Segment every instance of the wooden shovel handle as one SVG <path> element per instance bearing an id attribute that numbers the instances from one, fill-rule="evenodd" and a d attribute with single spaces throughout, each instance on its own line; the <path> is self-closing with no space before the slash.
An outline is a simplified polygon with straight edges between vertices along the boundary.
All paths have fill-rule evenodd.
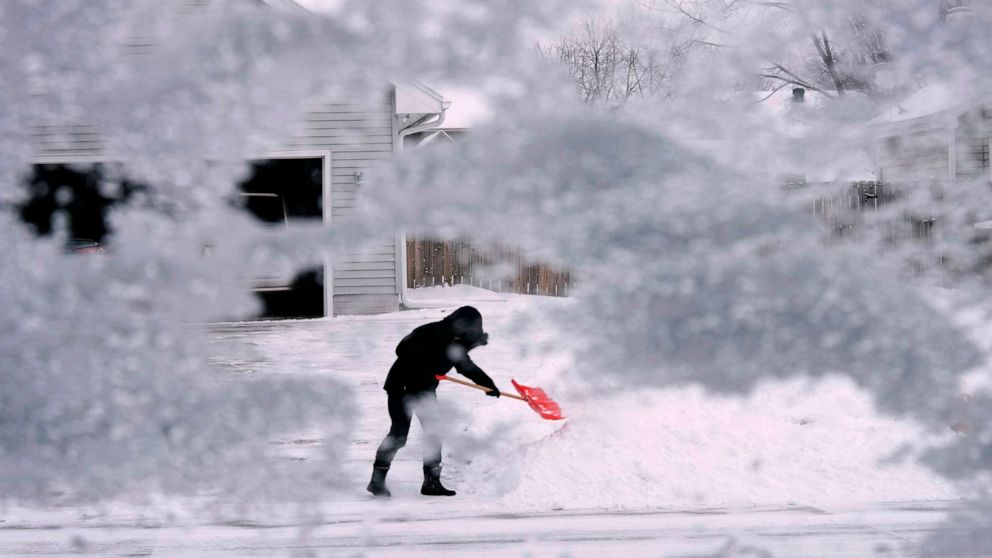
<path id="1" fill-rule="evenodd" d="M 484 391 L 488 393 L 491 389 L 474 383 L 449 377 L 448 376 L 436 375 L 437 380 L 445 380 Z M 527 401 L 527 399 L 521 396 L 511 393 L 501 391 L 501 396 L 517 399 L 523 401 Z"/>

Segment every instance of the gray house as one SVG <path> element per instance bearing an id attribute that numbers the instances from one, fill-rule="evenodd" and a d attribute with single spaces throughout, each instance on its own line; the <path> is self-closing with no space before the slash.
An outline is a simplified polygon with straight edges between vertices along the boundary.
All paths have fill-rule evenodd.
<path id="1" fill-rule="evenodd" d="M 283 208 L 292 196 L 312 199 L 317 208 L 304 212 L 308 217 L 320 217 L 325 223 L 352 211 L 367 168 L 401 150 L 405 136 L 423 132 L 441 121 L 448 104 L 440 95 L 423 85 L 390 86 L 381 103 L 373 104 L 346 99 L 329 100 L 314 107 L 306 113 L 306 126 L 294 135 L 281 141 L 281 148 L 259 155 L 256 161 L 256 176 L 263 172 L 276 173 L 270 182 L 275 185 L 245 194 L 251 196 L 269 196 L 282 200 Z M 371 251 L 351 254 L 326 264 L 323 272 L 322 315 L 382 313 L 399 310 L 404 280 L 405 243 L 402 237 L 384 235 Z M 35 153 L 34 162 L 44 166 L 104 162 L 115 158 L 106 151 L 98 129 L 86 123 L 71 124 L 41 123 L 34 127 Z M 272 296 L 289 285 L 276 285 L 259 289 Z M 314 172 L 300 174 L 294 167 L 319 169 L 319 180 Z M 261 177 L 252 183 L 265 183 Z M 289 220 L 295 216 L 290 207 Z"/>
<path id="2" fill-rule="evenodd" d="M 367 99 L 344 96 L 324 100 L 307 110 L 304 126 L 289 137 L 272 139 L 277 148 L 253 158 L 254 174 L 242 186 L 248 207 L 264 220 L 274 221 L 301 218 L 321 219 L 326 223 L 353 211 L 358 191 L 362 186 L 367 168 L 403 149 L 405 137 L 432 129 L 442 122 L 449 103 L 439 94 L 421 84 L 384 85 L 382 98 L 371 102 Z M 315 310 L 307 310 L 303 315 L 369 314 L 394 311 L 400 308 L 405 282 L 405 240 L 388 233 L 375 241 L 373 250 L 344 256 L 315 270 L 313 285 L 320 285 Z M 38 122 L 33 127 L 35 173 L 52 172 L 68 173 L 82 163 L 100 163 L 117 160 L 108 150 L 99 129 L 90 122 Z M 269 281 L 255 290 L 264 298 L 276 299 L 291 290 L 291 285 Z M 246 0 L 278 9 L 303 10 L 288 0 Z M 185 6 L 195 11 L 211 4 L 208 0 L 187 0 Z"/>
<path id="3" fill-rule="evenodd" d="M 947 180 L 992 180 L 989 159 L 989 146 L 992 139 L 992 104 L 990 100 L 971 96 L 961 92 L 971 90 L 951 83 L 935 83 L 924 88 L 889 108 L 871 122 L 875 139 L 876 157 L 881 179 L 886 181 Z"/>
<path id="4" fill-rule="evenodd" d="M 978 93 L 972 82 L 936 81 L 893 104 L 869 123 L 875 140 L 875 154 L 880 180 L 890 181 L 949 180 L 992 180 L 992 168 L 989 163 L 989 145 L 992 138 L 992 99 Z M 939 9 L 947 25 L 988 27 L 992 22 L 992 2 L 985 0 L 940 0 Z"/>

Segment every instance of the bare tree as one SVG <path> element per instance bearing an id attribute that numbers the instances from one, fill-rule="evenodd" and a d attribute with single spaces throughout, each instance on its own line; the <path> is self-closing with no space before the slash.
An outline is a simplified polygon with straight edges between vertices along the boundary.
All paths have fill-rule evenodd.
<path id="1" fill-rule="evenodd" d="M 773 84 L 795 85 L 818 91 L 830 97 L 841 97 L 850 92 L 861 93 L 874 98 L 885 95 L 875 82 L 875 69 L 892 58 L 883 31 L 864 15 L 855 14 L 846 21 L 846 28 L 832 32 L 822 28 L 809 34 L 812 50 L 807 49 L 800 72 L 792 72 L 779 62 L 774 63 L 762 73 L 762 77 L 770 79 Z"/>
<path id="2" fill-rule="evenodd" d="M 646 42 L 637 41 L 637 37 L 624 36 L 614 21 L 588 18 L 575 27 L 573 31 L 550 46 L 541 49 L 545 55 L 563 64 L 584 101 L 605 106 L 611 109 L 621 108 L 630 98 L 669 94 L 668 86 L 676 62 L 681 58 L 682 52 L 679 47 L 672 47 L 666 52 L 662 52 Z"/>
<path id="3" fill-rule="evenodd" d="M 796 44 L 789 57 L 769 61 L 768 65 L 758 71 L 758 75 L 765 83 L 766 89 L 777 90 L 787 86 L 797 86 L 821 93 L 830 98 L 841 97 L 851 92 L 857 92 L 876 98 L 886 95 L 875 83 L 874 74 L 879 65 L 890 60 L 891 54 L 882 26 L 867 15 L 876 2 L 868 0 L 864 11 L 852 13 L 845 18 L 820 27 L 814 27 L 807 31 L 805 44 Z M 682 21 L 679 31 L 685 35 L 687 48 L 714 48 L 735 47 L 742 38 L 735 30 L 735 23 L 773 11 L 786 16 L 797 13 L 799 7 L 790 0 L 777 1 L 746 0 L 637 0 L 640 5 Z M 796 26 L 810 26 L 809 22 L 796 16 L 791 23 Z"/>

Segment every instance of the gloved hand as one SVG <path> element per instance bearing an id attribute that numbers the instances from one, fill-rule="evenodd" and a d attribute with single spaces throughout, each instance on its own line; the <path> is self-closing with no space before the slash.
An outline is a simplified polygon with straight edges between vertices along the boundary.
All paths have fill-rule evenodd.
<path id="1" fill-rule="evenodd" d="M 486 391 L 486 395 L 495 397 L 499 398 L 501 394 L 498 388 L 494 385 L 490 386 L 486 386 L 491 390 L 487 392 Z"/>

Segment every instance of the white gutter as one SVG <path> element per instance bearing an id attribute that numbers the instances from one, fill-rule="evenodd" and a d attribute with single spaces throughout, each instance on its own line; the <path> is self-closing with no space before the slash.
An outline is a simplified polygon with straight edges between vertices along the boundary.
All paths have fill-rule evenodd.
<path id="1" fill-rule="evenodd" d="M 425 307 L 425 305 L 416 305 L 409 300 L 407 292 L 407 284 L 408 280 L 407 269 L 407 241 L 405 232 L 397 235 L 396 241 L 400 247 L 400 273 L 399 296 L 401 306 L 406 308 Z M 397 137 L 398 144 L 397 149 L 400 152 L 404 151 L 404 141 L 405 137 L 417 133 L 437 128 L 444 122 L 446 115 L 446 110 L 450 103 L 442 102 L 440 113 L 434 113 L 438 118 L 425 123 L 416 123 L 403 129 L 398 132 Z M 417 122 L 423 122 L 432 115 L 428 115 L 423 119 Z"/>

